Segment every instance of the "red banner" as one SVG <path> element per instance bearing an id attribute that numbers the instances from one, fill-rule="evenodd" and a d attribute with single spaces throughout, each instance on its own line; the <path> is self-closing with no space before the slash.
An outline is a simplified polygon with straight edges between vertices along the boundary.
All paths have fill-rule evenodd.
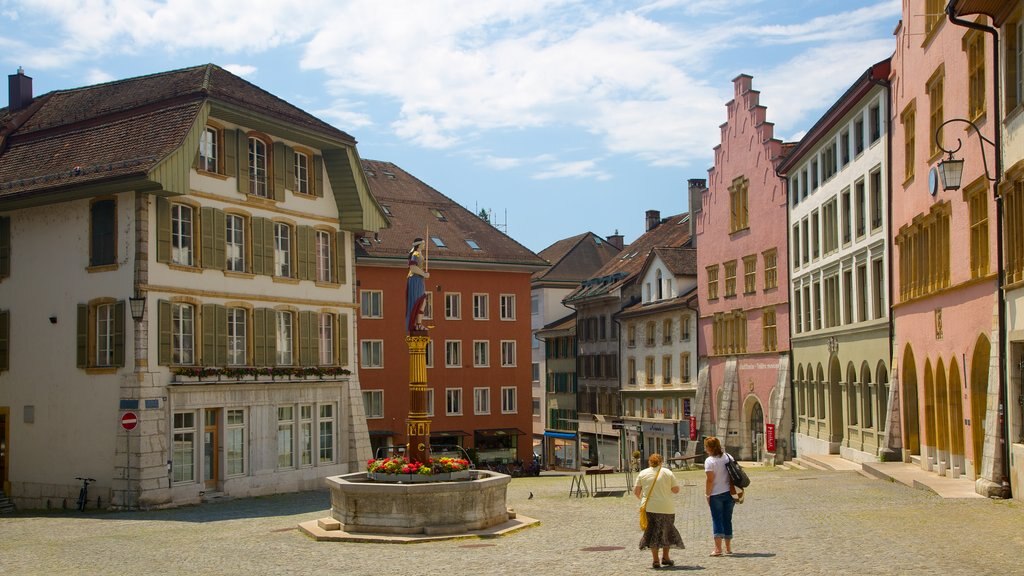
<path id="1" fill-rule="evenodd" d="M 771 423 L 766 423 L 766 448 L 767 452 L 774 453 L 776 450 L 776 446 L 775 425 Z"/>
<path id="2" fill-rule="evenodd" d="M 690 434 L 690 440 L 693 441 L 697 440 L 698 436 L 697 435 L 697 431 L 696 416 L 689 416 Z"/>

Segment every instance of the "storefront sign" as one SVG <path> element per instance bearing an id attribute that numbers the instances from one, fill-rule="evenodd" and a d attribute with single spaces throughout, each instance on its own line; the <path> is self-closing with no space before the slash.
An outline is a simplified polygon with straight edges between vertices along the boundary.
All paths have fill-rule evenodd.
<path id="1" fill-rule="evenodd" d="M 771 423 L 766 423 L 766 450 L 771 453 L 775 453 L 776 449 L 775 425 Z"/>
<path id="2" fill-rule="evenodd" d="M 643 433 L 648 434 L 660 434 L 669 435 L 673 433 L 673 429 L 666 425 L 661 424 L 643 423 L 642 428 Z"/>
<path id="3" fill-rule="evenodd" d="M 697 424 L 695 416 L 689 416 L 689 438 L 692 442 L 697 440 Z"/>

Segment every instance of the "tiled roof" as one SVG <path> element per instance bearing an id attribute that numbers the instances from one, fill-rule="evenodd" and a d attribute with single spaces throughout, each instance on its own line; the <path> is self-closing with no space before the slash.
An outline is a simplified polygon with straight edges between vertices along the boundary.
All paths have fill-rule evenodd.
<path id="1" fill-rule="evenodd" d="M 696 249 L 692 248 L 672 247 L 655 247 L 654 252 L 663 261 L 670 272 L 675 276 L 693 275 L 697 275 L 697 266 Z"/>
<path id="2" fill-rule="evenodd" d="M 661 219 L 658 225 L 638 238 L 614 258 L 610 260 L 576 290 L 567 297 L 567 301 L 577 301 L 605 295 L 632 281 L 644 266 L 647 256 L 652 249 L 665 247 L 676 248 L 686 246 L 690 239 L 689 213 L 682 213 Z"/>
<path id="3" fill-rule="evenodd" d="M 106 180 L 132 174 L 145 174 L 181 144 L 207 98 L 278 119 L 337 140 L 355 143 L 351 136 L 216 65 L 206 64 L 199 66 L 67 90 L 59 90 L 35 97 L 30 105 L 14 114 L 7 108 L 0 109 L 0 197 Z"/>
<path id="4" fill-rule="evenodd" d="M 685 293 L 670 299 L 653 302 L 637 302 L 622 309 L 616 316 L 625 317 L 638 316 L 671 310 L 675 310 L 686 306 L 687 302 L 695 300 L 697 296 L 696 287 L 689 290 Z"/>
<path id="5" fill-rule="evenodd" d="M 590 277 L 607 262 L 620 252 L 617 248 L 592 232 L 588 232 L 558 241 L 540 252 L 539 256 L 550 263 L 551 267 L 534 273 L 533 281 L 566 282 L 578 282 Z"/>
<path id="6" fill-rule="evenodd" d="M 457 203 L 392 163 L 364 159 L 362 163 L 371 194 L 387 211 L 392 227 L 381 232 L 376 238 L 366 237 L 356 244 L 356 257 L 405 259 L 414 238 L 419 237 L 427 238 L 427 254 L 430 262 L 445 261 L 479 262 L 547 267 L 548 263 L 537 255 Z M 427 236 L 440 238 L 445 245 L 444 249 L 431 241 Z M 474 242 L 478 249 L 474 249 L 468 241 Z"/>

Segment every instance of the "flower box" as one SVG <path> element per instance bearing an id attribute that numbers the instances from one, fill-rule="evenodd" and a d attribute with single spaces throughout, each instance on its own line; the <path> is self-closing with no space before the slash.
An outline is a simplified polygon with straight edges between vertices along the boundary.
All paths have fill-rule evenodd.
<path id="1" fill-rule="evenodd" d="M 367 472 L 367 478 L 372 481 L 398 483 L 417 483 L 438 482 L 464 480 L 469 478 L 469 470 L 463 470 L 461 471 L 436 473 L 434 474 L 394 474 L 375 472 Z"/>

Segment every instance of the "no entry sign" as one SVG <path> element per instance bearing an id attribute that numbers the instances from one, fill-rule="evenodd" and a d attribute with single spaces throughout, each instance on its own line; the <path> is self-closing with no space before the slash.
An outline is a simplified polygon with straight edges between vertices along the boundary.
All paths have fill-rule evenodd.
<path id="1" fill-rule="evenodd" d="M 137 415 L 133 412 L 128 411 L 121 416 L 120 421 L 122 428 L 128 431 L 132 430 L 136 427 L 138 423 L 138 419 Z"/>

